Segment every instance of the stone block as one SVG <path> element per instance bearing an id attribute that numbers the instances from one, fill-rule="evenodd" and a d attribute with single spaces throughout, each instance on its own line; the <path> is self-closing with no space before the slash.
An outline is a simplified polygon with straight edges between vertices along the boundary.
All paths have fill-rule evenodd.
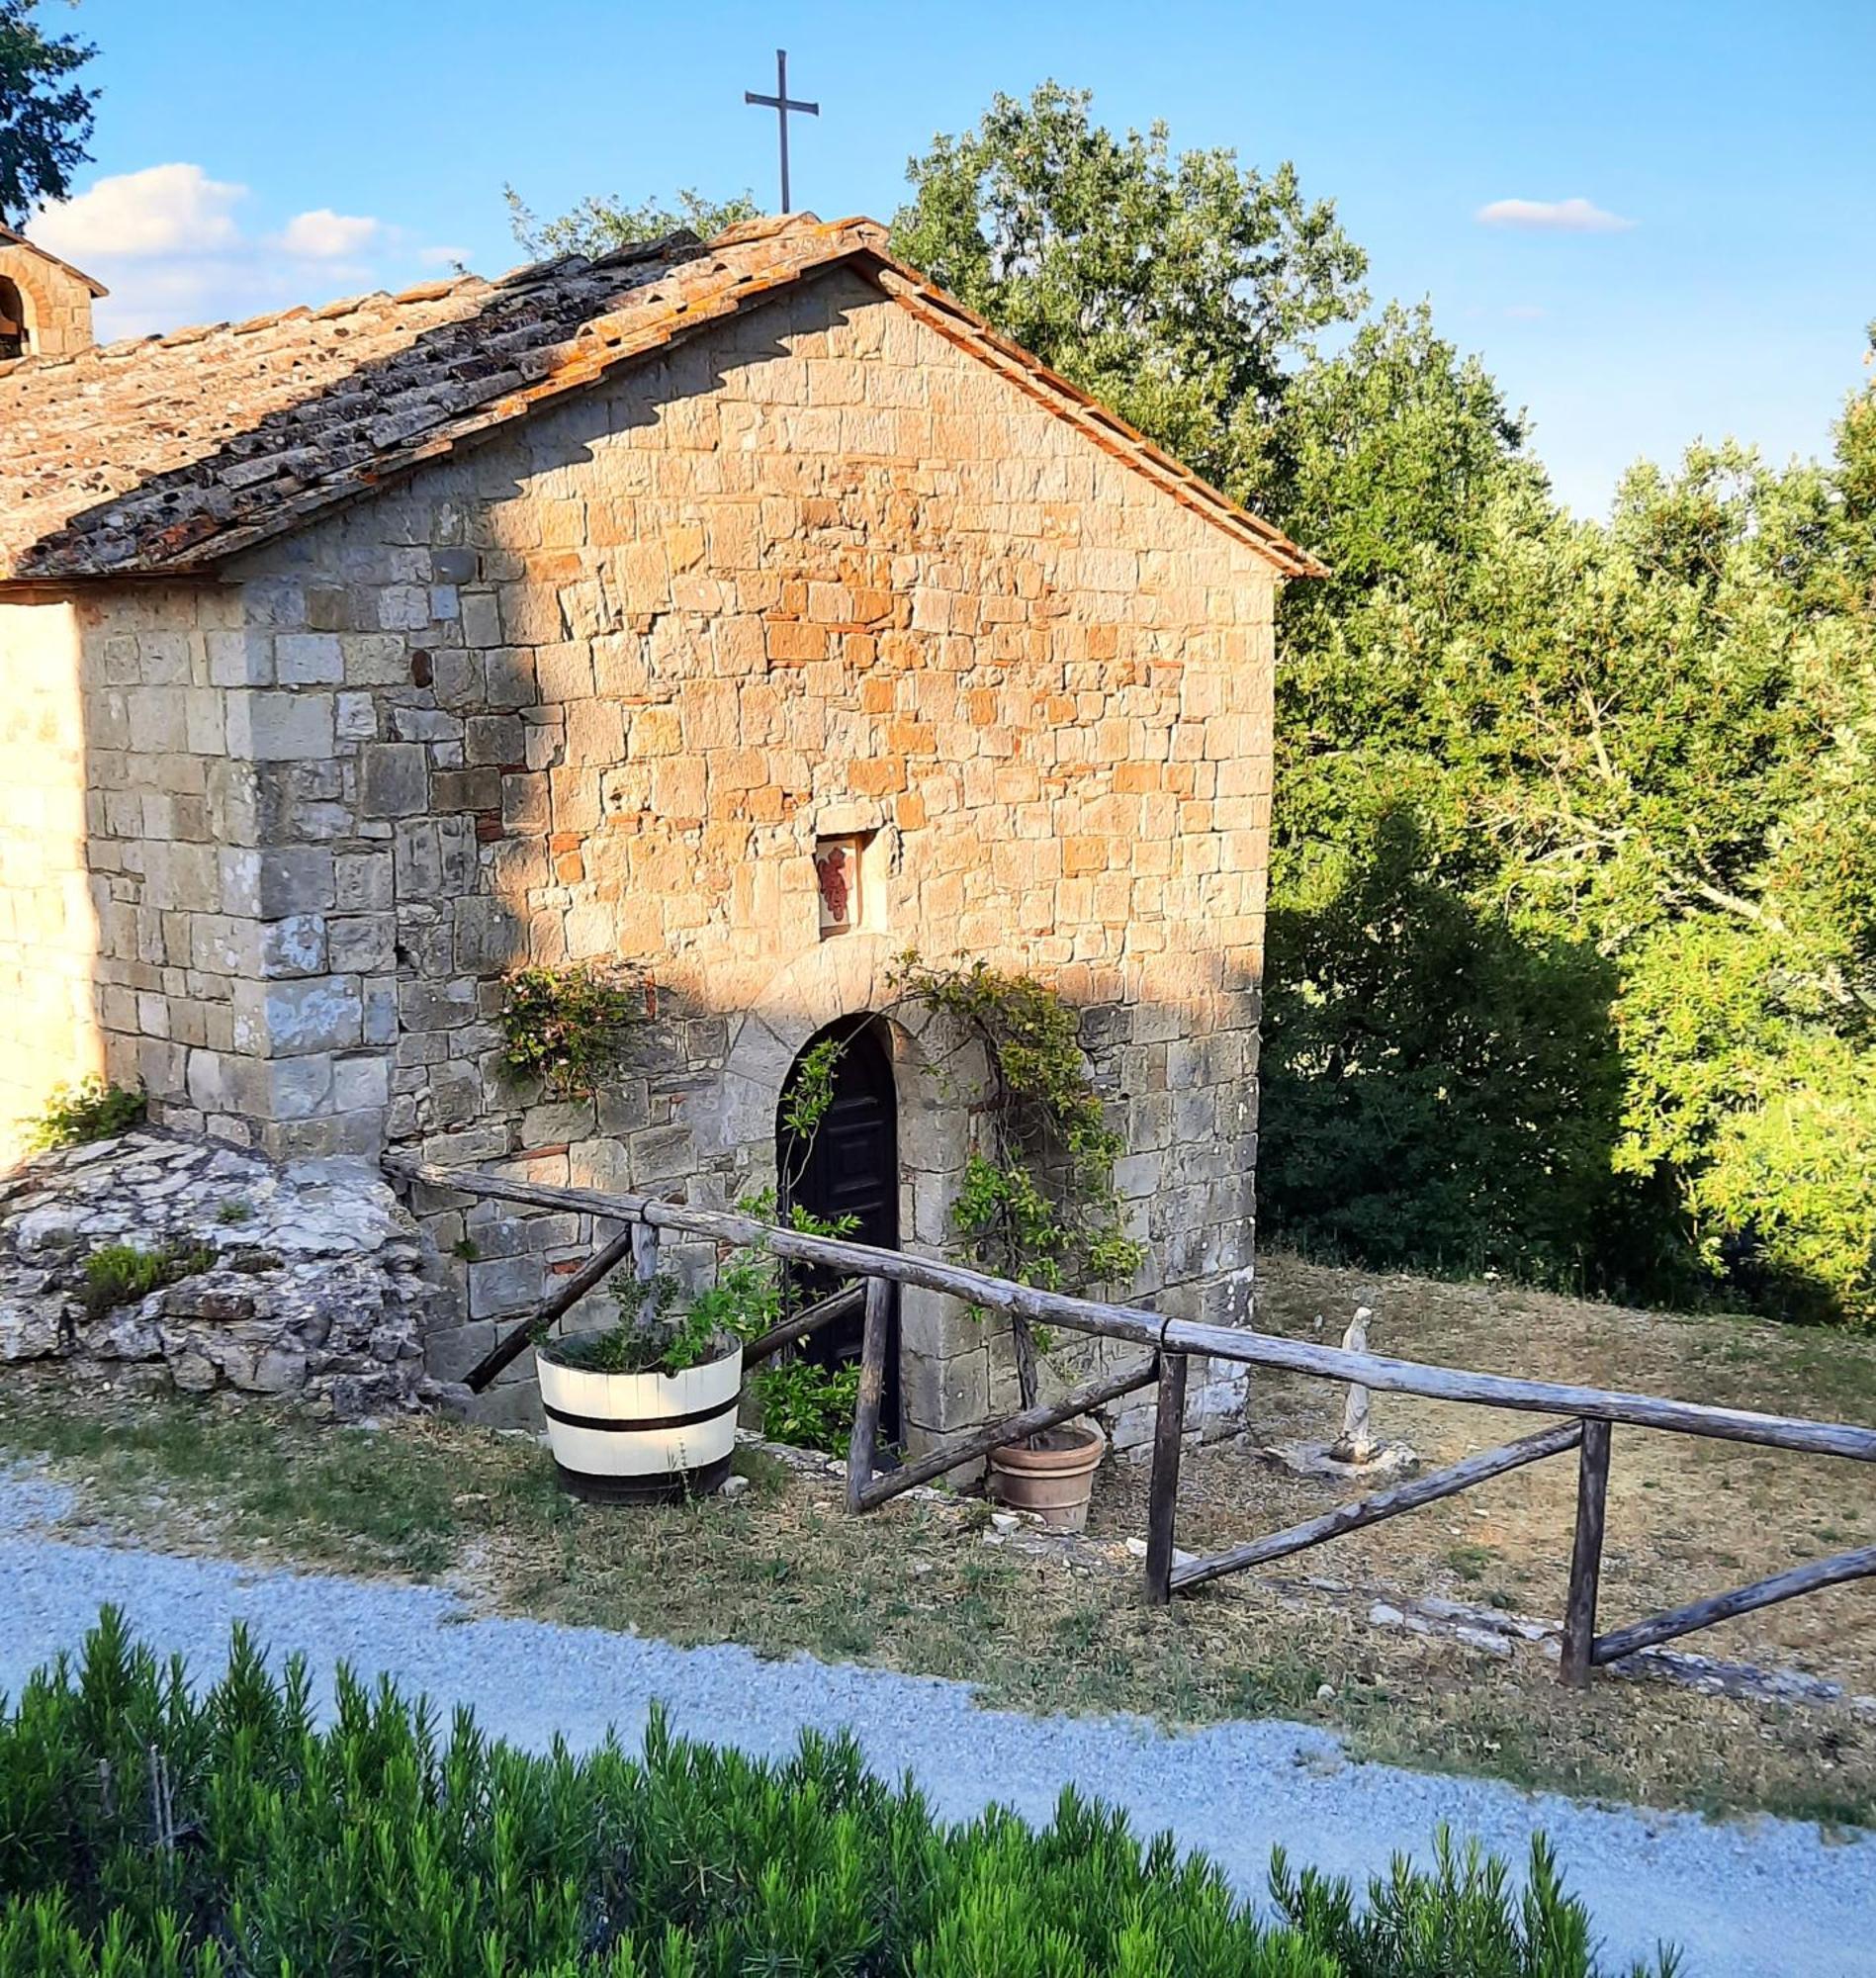
<path id="1" fill-rule="evenodd" d="M 253 858 L 251 892 L 242 900 L 228 883 L 226 857 L 223 863 L 229 912 L 251 911 L 264 920 L 323 912 L 334 903 L 334 854 L 319 847 L 289 847 L 247 854 Z"/>
<path id="2" fill-rule="evenodd" d="M 524 763 L 526 756 L 526 732 L 523 721 L 516 713 L 486 716 L 473 716 L 466 722 L 465 743 L 465 761 L 472 765 L 488 764 L 508 767 Z"/>
<path id="3" fill-rule="evenodd" d="M 412 744 L 370 744 L 360 751 L 360 810 L 365 817 L 389 818 L 418 815 L 429 808 L 429 773 L 425 748 Z"/>
<path id="4" fill-rule="evenodd" d="M 278 1122 L 299 1121 L 319 1117 L 331 1111 L 332 1061 L 322 1054 L 302 1058 L 269 1060 L 265 1066 L 269 1117 Z"/>
<path id="5" fill-rule="evenodd" d="M 333 1061 L 331 1088 L 333 1109 L 340 1112 L 355 1112 L 383 1107 L 388 1103 L 390 1094 L 390 1067 L 387 1059 L 380 1053 L 340 1056 Z"/>
<path id="6" fill-rule="evenodd" d="M 332 756 L 335 736 L 333 695 L 325 693 L 297 693 L 238 690 L 230 694 L 227 712 L 227 747 L 232 755 L 258 761 L 327 760 Z"/>
<path id="7" fill-rule="evenodd" d="M 519 1254 L 471 1263 L 468 1272 L 471 1318 L 497 1316 L 537 1306 L 543 1295 L 543 1267 L 539 1255 L 524 1251 Z"/>
<path id="8" fill-rule="evenodd" d="M 274 640 L 275 674 L 281 685 L 335 684 L 344 678 L 344 658 L 339 638 L 331 632 L 281 632 Z"/>
<path id="9" fill-rule="evenodd" d="M 361 1040 L 363 1005 L 359 979 L 351 976 L 326 976 L 287 982 L 237 983 L 234 989 L 234 1036 L 236 1049 L 279 1058 L 356 1046 Z"/>
<path id="10" fill-rule="evenodd" d="M 334 887 L 332 905 L 341 913 L 360 913 L 389 908 L 394 904 L 394 860 L 391 852 L 336 854 L 333 862 Z"/>
<path id="11" fill-rule="evenodd" d="M 271 685 L 274 681 L 272 634 L 257 630 L 211 631 L 204 635 L 211 683 L 220 687 L 247 687 Z"/>
<path id="12" fill-rule="evenodd" d="M 491 1349 L 499 1335 L 499 1327 L 491 1320 L 480 1320 L 432 1329 L 424 1339 L 424 1368 L 431 1379 L 446 1383 L 461 1382 Z"/>
<path id="13" fill-rule="evenodd" d="M 391 969 L 395 963 L 395 920 L 389 912 L 330 920 L 326 925 L 326 945 L 332 971 L 367 974 Z"/>
<path id="14" fill-rule="evenodd" d="M 259 962 L 262 975 L 270 977 L 310 976 L 326 972 L 327 964 L 326 923 L 322 915 L 314 913 L 289 915 L 265 924 L 260 931 Z"/>
<path id="15" fill-rule="evenodd" d="M 468 1405 L 468 1419 L 481 1425 L 495 1429 L 540 1431 L 545 1423 L 538 1389 L 531 1375 L 531 1356 L 524 1356 L 530 1367 L 528 1378 L 499 1382 L 480 1395 L 473 1396 Z"/>

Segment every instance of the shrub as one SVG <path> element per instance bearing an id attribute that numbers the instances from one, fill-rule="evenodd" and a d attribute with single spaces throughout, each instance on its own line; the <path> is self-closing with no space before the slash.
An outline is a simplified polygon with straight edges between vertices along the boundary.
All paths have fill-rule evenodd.
<path id="1" fill-rule="evenodd" d="M 79 1145 L 120 1134 L 143 1123 L 148 1105 L 143 1091 L 109 1085 L 95 1075 L 55 1089 L 45 1112 L 28 1131 L 28 1151 L 43 1152 Z"/>
<path id="2" fill-rule="evenodd" d="M 626 1056 L 634 1031 L 648 1020 L 643 986 L 588 962 L 555 967 L 532 966 L 517 970 L 506 979 L 504 1006 L 497 1021 L 503 1037 L 502 1065 L 511 1076 L 538 1080 L 550 1094 L 563 1099 L 589 1097 Z"/>
<path id="3" fill-rule="evenodd" d="M 861 1371 L 856 1361 L 832 1370 L 801 1359 L 763 1368 L 753 1376 L 751 1386 L 760 1410 L 761 1433 L 769 1440 L 840 1455 L 848 1453 Z"/>
<path id="4" fill-rule="evenodd" d="M 851 1738 L 805 1734 L 795 1757 L 775 1763 L 675 1740 L 655 1712 L 642 1752 L 531 1756 L 488 1741 L 465 1710 L 444 1734 L 432 1709 L 340 1671 L 330 1728 L 316 1729 L 308 1669 L 295 1658 L 277 1679 L 238 1627 L 225 1675 L 204 1696 L 129 1636 L 121 1614 L 106 1608 L 75 1671 L 64 1659 L 31 1678 L 0 1729 L 0 1978 L 223 1978 L 244 1972 L 403 1973 L 409 1978 L 726 1978 L 753 1971 L 917 1978 L 1398 1978 L 1421 1971 L 1459 1978 L 1541 1971 L 1549 1978 L 1594 1978 L 1586 1914 L 1562 1892 L 1541 1844 L 1521 1903 L 1498 1865 L 1442 1849 L 1431 1876 L 1398 1867 L 1361 1914 L 1347 1885 L 1274 1866 L 1279 1927 L 1257 1923 L 1204 1857 L 1180 1857 L 1169 1836 L 1142 1845 L 1119 1814 L 1065 1791 L 1049 1829 L 1037 1834 L 1003 1809 L 946 1828 L 909 1782 L 895 1788 L 866 1773 Z"/>

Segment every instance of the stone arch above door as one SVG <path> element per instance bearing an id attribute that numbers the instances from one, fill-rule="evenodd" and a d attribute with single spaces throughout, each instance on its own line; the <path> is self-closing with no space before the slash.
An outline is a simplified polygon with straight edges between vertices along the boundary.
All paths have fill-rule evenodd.
<path id="1" fill-rule="evenodd" d="M 826 1027 L 844 1017 L 877 1015 L 889 1039 L 897 1092 L 901 1197 L 899 1248 L 933 1257 L 949 1248 L 952 1209 L 970 1152 L 972 1108 L 989 1088 L 982 1047 L 919 1006 L 895 1003 L 894 962 L 902 947 L 886 936 L 857 932 L 825 942 L 775 973 L 733 1025 L 723 1073 L 688 1109 L 698 1153 L 726 1158 L 742 1183 L 758 1188 L 773 1180 L 776 1107 L 799 1052 Z M 901 1432 L 910 1451 L 920 1452 L 937 1438 L 991 1418 L 992 1371 L 988 1334 L 953 1300 L 919 1288 L 903 1287 L 899 1304 Z"/>

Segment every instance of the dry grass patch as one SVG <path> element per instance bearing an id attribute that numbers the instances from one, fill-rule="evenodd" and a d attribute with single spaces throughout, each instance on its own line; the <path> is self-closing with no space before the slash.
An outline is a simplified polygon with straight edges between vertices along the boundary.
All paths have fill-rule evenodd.
<path id="1" fill-rule="evenodd" d="M 1692 1317 L 1644 1311 L 1502 1287 L 1368 1276 L 1277 1255 L 1263 1262 L 1259 1325 L 1292 1336 L 1336 1336 L 1365 1295 L 1378 1310 L 1370 1345 L 1385 1354 L 1491 1372 L 1668 1394 L 1677 1398 L 1876 1425 L 1876 1341 L 1724 1316 Z M 1605 1628 L 1781 1571 L 1803 1561 L 1876 1542 L 1876 1474 L 1866 1465 L 1618 1426 L 1614 1432 L 1601 1614 Z M 1574 1502 L 1575 1461 L 1566 1455 L 1305 1555 L 1310 1570 L 1418 1594 L 1433 1592 L 1554 1619 L 1563 1611 Z M 1681 1644 L 1703 1653 L 1802 1670 L 1876 1693 L 1876 1584 L 1865 1580 L 1745 1616 Z M 1314 1514 L 1356 1490 L 1293 1478 L 1235 1447 L 1208 1452 L 1186 1468 L 1179 1542 L 1205 1553 Z M 1533 1431 L 1539 1417 L 1381 1394 L 1374 1399 L 1376 1430 L 1411 1441 L 1429 1469 Z M 1250 1423 L 1259 1443 L 1334 1432 L 1342 1391 L 1323 1383 L 1276 1374 L 1257 1377 Z M 1112 1514 L 1124 1529 L 1141 1530 L 1144 1483 L 1139 1480 Z"/>

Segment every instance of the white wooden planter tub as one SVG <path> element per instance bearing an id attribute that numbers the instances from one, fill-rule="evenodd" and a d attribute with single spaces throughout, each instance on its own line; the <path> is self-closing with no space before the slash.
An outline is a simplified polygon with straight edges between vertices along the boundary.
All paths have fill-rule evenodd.
<path id="1" fill-rule="evenodd" d="M 741 1343 L 723 1357 L 676 1374 L 596 1372 L 563 1365 L 537 1353 L 537 1371 L 551 1449 L 562 1483 L 573 1494 L 598 1501 L 657 1501 L 714 1492 L 730 1474 L 742 1378 Z"/>

